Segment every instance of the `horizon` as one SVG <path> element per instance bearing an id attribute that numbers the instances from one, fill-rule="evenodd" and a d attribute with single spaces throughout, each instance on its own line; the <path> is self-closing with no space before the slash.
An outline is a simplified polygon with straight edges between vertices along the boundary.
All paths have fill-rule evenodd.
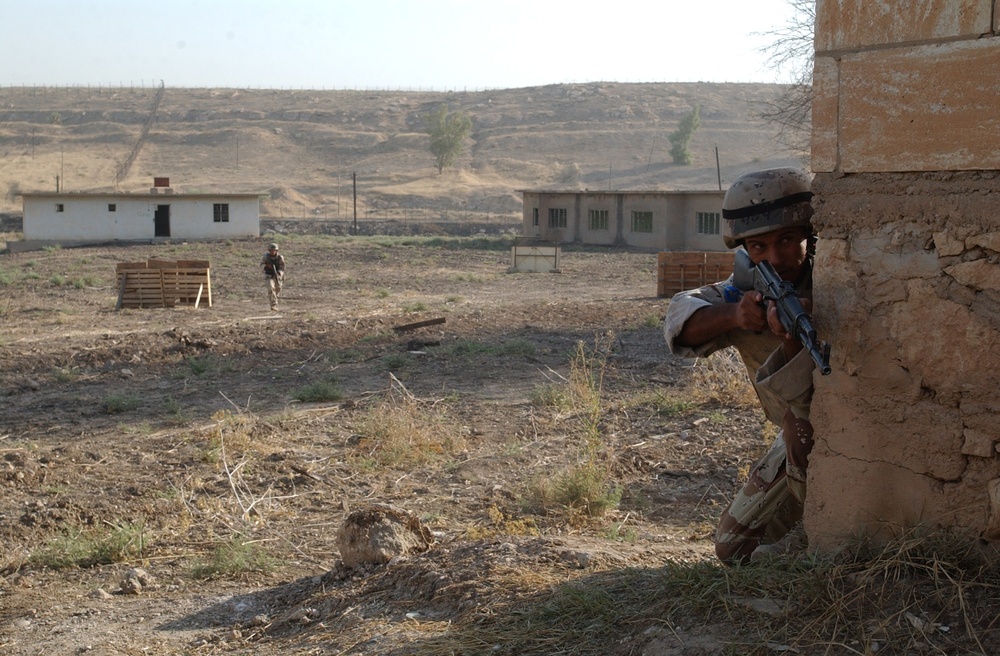
<path id="1" fill-rule="evenodd" d="M 658 81 L 640 82 L 622 82 L 610 80 L 595 80 L 583 82 L 563 82 L 513 87 L 488 87 L 453 89 L 398 87 L 343 87 L 333 88 L 297 87 L 225 86 L 199 86 L 166 84 L 165 81 L 147 80 L 114 83 L 38 84 L 12 84 L 0 85 L 0 89 L 17 89 L 21 90 L 40 89 L 58 89 L 62 90 L 85 89 L 157 89 L 162 81 L 165 89 L 184 90 L 278 91 L 341 92 L 396 93 L 394 92 L 447 94 L 454 93 L 478 93 L 490 91 L 515 91 L 560 86 L 609 85 L 704 85 L 786 86 L 793 83 L 785 82 L 723 82 L 705 81 L 683 82 Z"/>

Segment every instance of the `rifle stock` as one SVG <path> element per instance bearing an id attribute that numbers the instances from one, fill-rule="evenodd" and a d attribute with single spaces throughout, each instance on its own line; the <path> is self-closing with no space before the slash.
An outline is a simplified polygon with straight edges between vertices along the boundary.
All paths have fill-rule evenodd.
<path id="1" fill-rule="evenodd" d="M 782 280 L 773 267 L 766 260 L 754 265 L 747 252 L 741 249 L 736 252 L 734 271 L 734 285 L 742 291 L 756 290 L 762 294 L 765 302 L 774 301 L 776 305 L 780 322 L 787 332 L 799 340 L 808 351 L 822 374 L 827 376 L 832 370 L 829 364 L 830 344 L 820 341 L 809 316 L 805 311 L 795 292 L 793 283 Z"/>

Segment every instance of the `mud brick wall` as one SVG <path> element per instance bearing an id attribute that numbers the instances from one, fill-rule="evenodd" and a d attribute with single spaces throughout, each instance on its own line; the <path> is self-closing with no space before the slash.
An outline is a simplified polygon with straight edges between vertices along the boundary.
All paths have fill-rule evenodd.
<path id="1" fill-rule="evenodd" d="M 817 441 L 810 462 L 806 525 L 811 544 L 823 550 L 835 549 L 857 533 L 883 538 L 917 527 L 947 527 L 978 538 L 1000 539 L 1000 257 L 1000 43 L 997 5 L 989 0 L 818 0 L 814 81 L 812 163 L 819 242 L 815 283 L 816 321 L 822 335 L 833 343 L 833 374 L 818 378 L 812 417 Z"/>

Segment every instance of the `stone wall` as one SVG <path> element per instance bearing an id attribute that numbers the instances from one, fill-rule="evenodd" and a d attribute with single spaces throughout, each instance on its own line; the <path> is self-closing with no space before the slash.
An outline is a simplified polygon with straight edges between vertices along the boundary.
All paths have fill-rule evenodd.
<path id="1" fill-rule="evenodd" d="M 857 533 L 885 538 L 916 527 L 948 527 L 976 537 L 1000 540 L 1000 429 L 996 425 L 1000 409 L 1000 285 L 1000 75 L 1000 40 L 994 3 L 988 0 L 817 0 L 812 162 L 819 243 L 815 281 L 816 321 L 821 334 L 832 342 L 834 373 L 818 379 L 812 417 L 818 441 L 811 457 L 806 526 L 812 545 L 832 550 Z"/>

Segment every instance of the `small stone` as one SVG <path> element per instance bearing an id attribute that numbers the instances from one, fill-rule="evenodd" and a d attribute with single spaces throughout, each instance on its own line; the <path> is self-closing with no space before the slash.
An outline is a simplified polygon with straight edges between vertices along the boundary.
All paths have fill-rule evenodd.
<path id="1" fill-rule="evenodd" d="M 141 594 L 143 586 L 137 578 L 125 578 L 120 584 L 120 590 L 122 594 L 133 595 L 137 595 Z"/>

